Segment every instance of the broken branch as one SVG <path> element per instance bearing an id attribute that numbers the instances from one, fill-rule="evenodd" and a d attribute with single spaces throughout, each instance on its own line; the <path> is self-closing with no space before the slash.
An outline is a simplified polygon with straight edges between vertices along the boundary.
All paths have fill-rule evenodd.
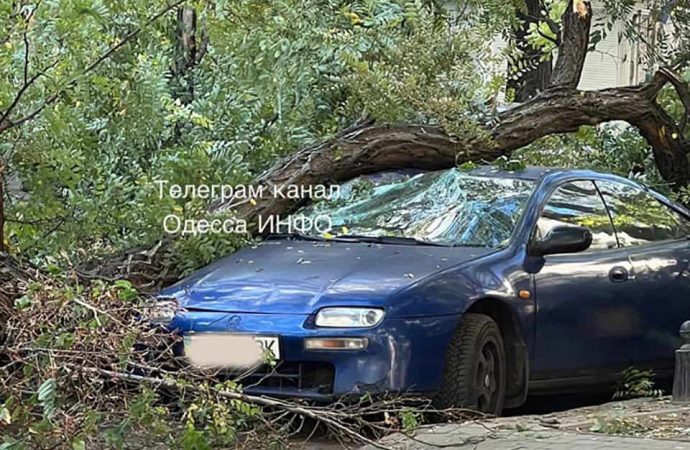
<path id="1" fill-rule="evenodd" d="M 570 0 L 562 19 L 562 42 L 559 48 L 559 54 L 555 66 L 551 84 L 553 86 L 576 88 L 580 80 L 588 48 L 590 30 L 592 18 L 591 2 L 584 0 Z"/>
<path id="2" fill-rule="evenodd" d="M 44 111 L 46 107 L 58 100 L 62 94 L 75 85 L 81 77 L 88 74 L 94 70 L 103 62 L 108 59 L 122 47 L 142 32 L 145 26 L 149 26 L 168 12 L 186 2 L 188 0 L 178 0 L 167 6 L 147 20 L 142 26 L 136 28 L 129 33 L 88 65 L 80 75 L 76 76 L 63 87 L 51 94 L 47 96 L 43 102 L 31 112 L 18 119 L 13 120 L 9 117 L 10 113 L 14 110 L 25 91 L 41 76 L 44 74 L 47 69 L 34 75 L 28 82 L 24 84 L 10 105 L 0 117 L 0 133 L 19 126 L 26 122 L 31 120 Z M 54 61 L 48 68 L 54 67 L 58 61 Z"/>
<path id="3" fill-rule="evenodd" d="M 684 108 L 684 114 L 679 125 L 679 128 L 682 134 L 685 130 L 690 113 L 690 89 L 688 83 L 684 80 L 674 71 L 670 68 L 662 67 L 659 71 L 673 86 Z"/>

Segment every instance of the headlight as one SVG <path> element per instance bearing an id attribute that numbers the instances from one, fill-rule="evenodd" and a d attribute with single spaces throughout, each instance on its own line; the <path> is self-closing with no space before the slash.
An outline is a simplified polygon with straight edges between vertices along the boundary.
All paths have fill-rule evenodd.
<path id="1" fill-rule="evenodd" d="M 145 319 L 155 325 L 167 325 L 171 322 L 178 311 L 184 311 L 184 309 L 180 307 L 176 299 L 172 298 L 160 298 L 151 303 L 145 310 Z"/>
<path id="2" fill-rule="evenodd" d="M 373 327 L 379 324 L 383 318 L 385 312 L 381 309 L 369 308 L 352 308 L 334 307 L 321 309 L 316 315 L 315 324 L 318 327 L 341 328 L 368 328 Z"/>

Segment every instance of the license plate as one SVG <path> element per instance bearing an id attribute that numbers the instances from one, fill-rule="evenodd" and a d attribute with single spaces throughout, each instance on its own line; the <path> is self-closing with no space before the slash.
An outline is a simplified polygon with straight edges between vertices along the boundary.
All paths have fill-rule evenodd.
<path id="1" fill-rule="evenodd" d="M 271 354 L 273 359 L 279 360 L 281 356 L 279 342 L 279 338 L 275 336 L 255 336 L 244 334 L 210 333 L 193 333 L 184 336 L 184 346 L 185 354 L 194 365 L 204 367 L 246 367 L 260 363 L 267 353 Z"/>
<path id="2" fill-rule="evenodd" d="M 264 353 L 270 353 L 275 360 L 279 360 L 281 356 L 280 354 L 279 341 L 278 337 L 264 336 L 253 336 L 254 340 L 259 344 Z"/>

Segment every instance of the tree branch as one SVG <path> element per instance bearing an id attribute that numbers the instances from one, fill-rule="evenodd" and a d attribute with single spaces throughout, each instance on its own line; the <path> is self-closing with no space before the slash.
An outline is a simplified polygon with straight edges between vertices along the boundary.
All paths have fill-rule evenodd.
<path id="1" fill-rule="evenodd" d="M 366 122 L 353 127 L 324 143 L 306 148 L 279 162 L 255 181 L 269 191 L 273 186 L 288 185 L 312 185 L 338 183 L 368 173 L 401 168 L 415 168 L 429 170 L 445 169 L 466 161 L 490 161 L 547 135 L 571 132 L 584 125 L 594 125 L 613 120 L 624 120 L 646 130 L 653 124 L 666 124 L 667 118 L 660 115 L 653 101 L 660 86 L 656 77 L 650 83 L 638 86 L 606 89 L 598 91 L 580 91 L 565 87 L 553 87 L 515 108 L 502 112 L 486 130 L 489 140 L 462 136 L 450 136 L 438 127 L 412 124 L 389 125 Z M 296 200 L 283 198 L 257 199 L 257 206 L 234 199 L 211 207 L 215 212 L 231 209 L 251 223 L 270 216 L 288 213 L 300 204 Z M 682 178 L 676 173 L 666 172 L 668 182 L 681 183 L 690 175 L 690 170 Z M 680 151 L 672 148 L 673 161 L 679 160 Z M 672 122 L 665 127 L 671 131 Z"/>
<path id="2" fill-rule="evenodd" d="M 638 86 L 613 88 L 596 91 L 581 91 L 565 87 L 552 87 L 517 107 L 501 113 L 485 130 L 492 139 L 488 140 L 448 135 L 438 127 L 411 124 L 399 125 L 383 125 L 367 122 L 348 129 L 331 140 L 316 146 L 306 148 L 281 161 L 257 179 L 256 183 L 270 189 L 275 185 L 297 184 L 302 185 L 328 184 L 379 171 L 403 168 L 416 168 L 430 170 L 444 169 L 466 161 L 490 161 L 547 135 L 572 132 L 584 125 L 594 125 L 615 120 L 623 120 L 637 127 L 652 146 L 663 178 L 672 185 L 685 185 L 690 175 L 686 154 L 687 145 L 674 122 L 655 102 L 656 95 L 667 81 L 664 75 L 658 74 L 649 82 Z M 257 206 L 232 200 L 222 205 L 214 205 L 213 210 L 226 211 L 230 205 L 236 205 L 233 209 L 251 222 L 263 217 L 289 212 L 299 204 L 291 199 L 259 199 Z"/>
<path id="3" fill-rule="evenodd" d="M 42 104 L 32 111 L 19 119 L 11 121 L 9 115 L 16 106 L 24 93 L 39 77 L 45 73 L 45 70 L 35 75 L 21 88 L 11 105 L 0 117 L 0 133 L 19 126 L 37 116 L 48 106 L 58 100 L 65 91 L 75 85 L 81 77 L 90 73 L 127 43 L 140 34 L 144 27 L 149 26 L 168 12 L 186 2 L 188 0 L 178 0 L 168 5 L 156 14 L 150 18 L 141 26 L 133 30 L 88 65 L 80 75 L 76 76 L 63 87 L 45 98 Z M 54 66 L 58 62 L 56 60 L 49 68 Z"/>
<path id="4" fill-rule="evenodd" d="M 29 26 L 35 14 L 43 0 L 39 0 L 33 9 L 27 13 L 25 17 L 23 17 L 24 23 L 23 41 L 25 47 L 23 71 L 23 84 L 10 105 L 0 116 L 0 133 L 11 123 L 9 120 L 9 115 L 16 106 L 25 92 L 36 80 L 42 76 L 51 68 L 56 64 L 56 62 L 50 65 L 45 69 L 39 72 L 30 79 L 29 76 L 29 55 L 30 49 L 29 45 L 28 32 Z"/>
<path id="5" fill-rule="evenodd" d="M 28 82 L 29 62 L 29 44 L 27 31 L 26 30 L 23 34 L 23 38 L 25 46 L 24 71 L 23 69 L 23 83 L 25 86 Z"/>
<path id="6" fill-rule="evenodd" d="M 200 64 L 203 58 L 206 54 L 208 50 L 209 39 L 209 35 L 207 30 L 206 21 L 202 19 L 201 32 L 201 42 L 198 49 L 195 60 L 196 65 Z"/>
<path id="7" fill-rule="evenodd" d="M 559 48 L 559 54 L 555 66 L 551 82 L 552 86 L 576 88 L 580 80 L 588 48 L 589 38 L 592 16 L 591 3 L 587 0 L 570 0 L 562 19 L 562 43 Z"/>
<path id="8" fill-rule="evenodd" d="M 212 392 L 220 397 L 266 407 L 273 407 L 309 418 L 325 425 L 356 441 L 371 445 L 376 448 L 387 450 L 392 450 L 392 448 L 381 444 L 354 430 L 341 420 L 337 412 L 323 409 L 317 409 L 271 397 L 251 395 L 226 389 L 209 388 Z M 189 391 L 196 393 L 204 393 L 209 391 L 191 384 L 184 385 L 174 380 L 162 378 L 158 378 L 124 372 L 119 372 L 96 367 L 86 367 L 80 364 L 68 364 L 70 369 L 86 373 L 90 375 L 101 375 L 113 380 L 123 380 L 138 383 L 146 383 L 158 387 L 162 386 L 182 392 Z"/>
<path id="9" fill-rule="evenodd" d="M 29 63 L 29 46 L 28 33 L 31 22 L 42 2 L 42 0 L 39 0 L 34 7 L 26 16 L 24 20 L 25 24 L 25 29 L 23 35 L 23 39 L 25 47 L 23 78 L 24 85 L 26 85 L 28 81 Z"/>
<path id="10" fill-rule="evenodd" d="M 673 86 L 684 108 L 684 114 L 679 125 L 680 132 L 684 133 L 687 123 L 689 117 L 690 119 L 690 89 L 687 82 L 686 82 L 676 73 L 672 69 L 663 67 L 659 71 Z"/>
<path id="11" fill-rule="evenodd" d="M 27 82 L 25 82 L 15 96 L 12 102 L 4 112 L 0 116 L 0 133 L 9 129 L 17 126 L 29 119 L 34 116 L 30 114 L 28 118 L 24 118 L 14 122 L 10 122 L 9 116 L 19 103 L 24 94 L 39 78 L 43 76 L 60 61 L 56 60 L 47 67 L 33 75 Z"/>

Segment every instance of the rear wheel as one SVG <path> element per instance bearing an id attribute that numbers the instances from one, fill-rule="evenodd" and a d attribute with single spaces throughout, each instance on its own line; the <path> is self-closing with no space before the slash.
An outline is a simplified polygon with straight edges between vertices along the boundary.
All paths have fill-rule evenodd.
<path id="1" fill-rule="evenodd" d="M 451 341 L 447 352 L 442 384 L 434 400 L 435 405 L 440 408 L 456 407 L 473 409 L 483 412 L 497 415 L 502 412 L 505 396 L 505 356 L 503 343 L 500 331 L 497 325 L 490 317 L 479 314 L 465 314 Z"/>

